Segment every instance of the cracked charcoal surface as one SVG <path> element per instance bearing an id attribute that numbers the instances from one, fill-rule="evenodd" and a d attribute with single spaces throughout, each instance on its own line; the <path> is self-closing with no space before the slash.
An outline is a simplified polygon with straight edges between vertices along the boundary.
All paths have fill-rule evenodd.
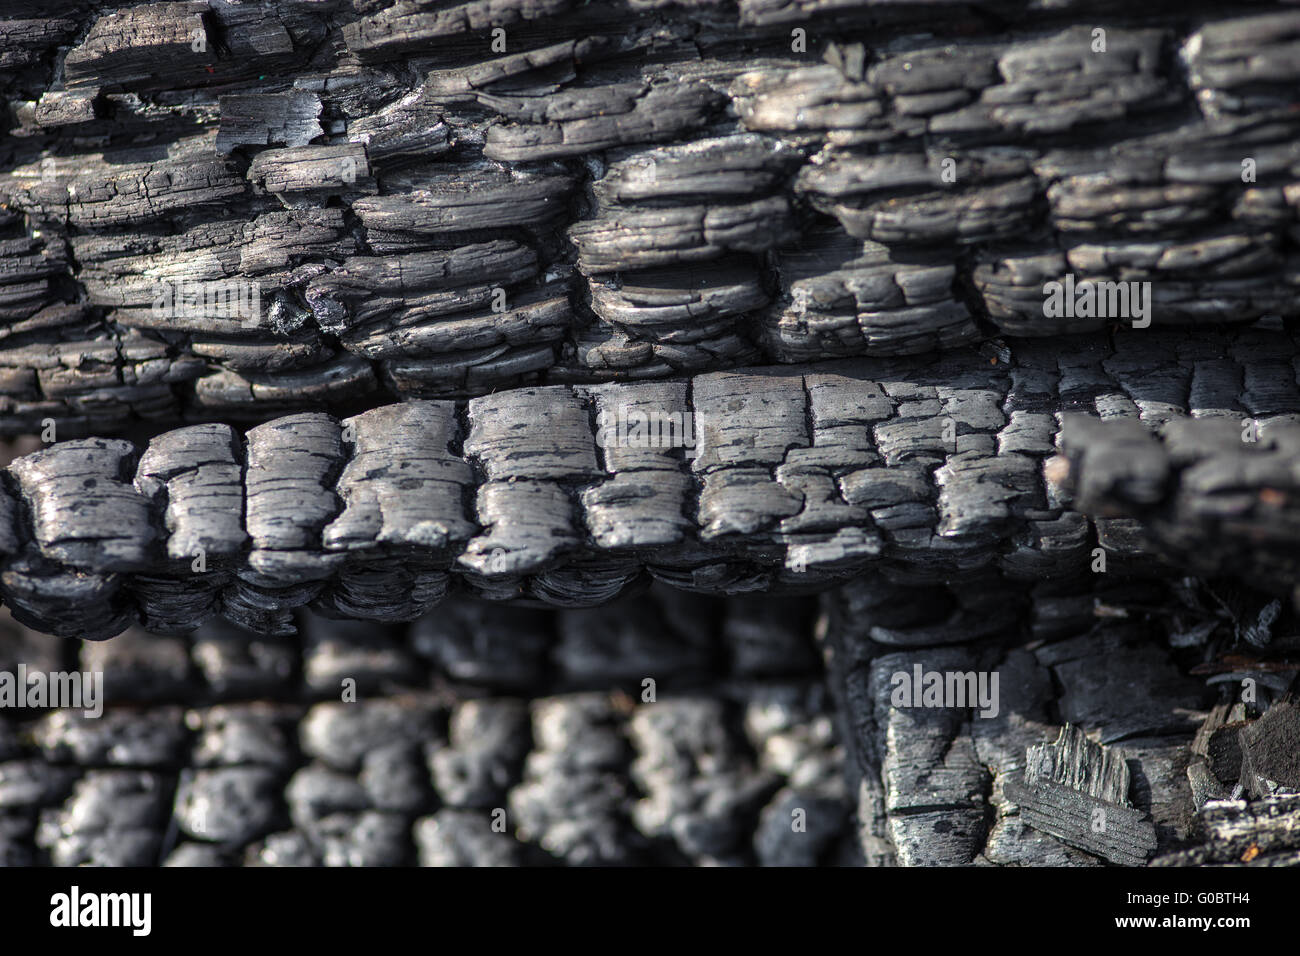
<path id="1" fill-rule="evenodd" d="M 1065 480 L 1076 491 L 1080 508 L 1140 522 L 1160 548 L 1200 575 L 1217 576 L 1231 568 L 1233 573 L 1282 595 L 1297 595 L 1296 504 L 1300 497 L 1298 462 L 1300 436 L 1293 412 L 1256 419 L 1246 412 L 1167 422 L 1157 429 L 1133 429 L 1130 422 L 1069 421 L 1063 435 L 1069 470 Z"/>
<path id="2" fill-rule="evenodd" d="M 578 631 L 599 636 L 607 621 L 595 611 L 519 611 L 464 599 L 415 627 L 357 626 L 304 614 L 302 638 L 267 640 L 248 632 L 214 624 L 183 640 L 134 631 L 109 644 L 72 646 L 2 622 L 0 664 L 17 654 L 34 668 L 43 649 L 45 668 L 98 666 L 104 672 L 106 706 L 99 720 L 75 710 L 0 711 L 0 861 L 43 864 L 258 866 L 475 865 L 817 865 L 853 858 L 843 760 L 812 639 L 813 601 L 784 602 L 805 651 L 779 673 L 755 677 L 733 653 L 726 623 L 751 611 L 740 603 L 690 597 L 665 589 L 641 600 L 663 629 L 703 646 L 701 660 L 658 661 L 628 677 L 619 645 L 590 650 L 582 666 L 572 667 L 564 649 Z M 479 665 L 471 677 L 446 665 L 456 629 L 431 629 L 451 617 L 504 639 L 538 644 L 538 666 L 525 678 L 495 663 L 490 641 L 470 650 Z M 642 677 L 658 679 L 653 701 L 643 697 Z"/>
<path id="3" fill-rule="evenodd" d="M 414 400 L 339 420 L 322 413 L 296 413 L 240 433 L 226 425 L 196 425 L 157 436 L 144 448 L 116 438 L 59 442 L 13 461 L 0 504 L 0 597 L 25 624 L 69 637 L 107 638 L 137 620 L 156 631 L 183 632 L 216 615 L 271 635 L 290 632 L 292 609 L 309 605 L 341 618 L 412 621 L 454 592 L 567 606 L 597 606 L 652 578 L 698 592 L 815 591 L 870 571 L 900 587 L 942 582 L 961 574 L 968 581 L 923 632 L 880 623 L 872 638 L 883 643 L 940 643 L 956 629 L 972 640 L 1003 625 L 1025 599 L 1023 583 L 1078 595 L 1099 572 L 1163 576 L 1187 571 L 1232 577 L 1286 598 L 1295 586 L 1293 421 L 1300 408 L 1295 339 L 1267 325 L 1217 337 L 1148 331 L 1140 354 L 1091 335 L 1069 340 L 1069 349 L 1021 341 L 1000 360 L 970 350 L 927 359 L 866 359 L 699 375 L 685 382 L 519 388 L 467 401 Z M 1240 443 L 1242 414 L 1259 426 L 1259 442 Z M 1209 455 L 1172 485 L 1166 474 Z"/>
<path id="4" fill-rule="evenodd" d="M 1237 620 L 1223 610 L 1213 587 L 1181 583 L 1111 583 L 1089 597 L 1090 620 L 1077 617 L 1069 630 L 1044 630 L 1039 608 L 1020 613 L 1019 620 L 972 641 L 960 631 L 935 639 L 926 626 L 881 628 L 897 608 L 870 604 L 849 585 L 829 598 L 826 637 L 829 683 L 850 750 L 849 782 L 858 791 L 856 823 L 864 859 L 870 865 L 1241 865 L 1295 865 L 1294 708 L 1287 695 L 1294 678 L 1295 637 L 1277 637 L 1267 652 L 1247 651 Z M 986 713 L 976 700 L 935 700 L 931 706 L 895 697 L 899 676 L 914 673 L 998 675 L 997 713 Z M 1224 731 L 1241 737 L 1236 759 L 1213 762 L 1206 744 Z M 1261 688 L 1248 705 L 1240 702 L 1247 677 Z M 896 635 L 914 629 L 925 637 L 906 646 Z M 1050 757 L 1068 739 L 1067 760 Z"/>
<path id="5" fill-rule="evenodd" d="M 111 642 L 73 644 L 4 621 L 0 629 L 0 666 L 101 669 L 105 676 L 105 715 L 6 708 L 0 715 L 0 857 L 9 863 L 132 865 L 921 865 L 1284 865 L 1295 860 L 1294 705 L 1262 679 L 1253 704 L 1232 703 L 1236 686 L 1200 682 L 1208 663 L 1263 678 L 1273 666 L 1263 657 L 1243 661 L 1232 620 L 1206 604 L 1211 592 L 1181 582 L 1112 582 L 1097 590 L 1067 636 L 1035 636 L 1031 608 L 978 641 L 888 645 L 873 641 L 847 590 L 825 600 L 821 619 L 811 599 L 696 597 L 665 587 L 594 611 L 524 609 L 459 598 L 413 626 L 357 625 L 300 613 L 301 636 L 274 639 L 213 622 L 186 638 L 132 631 Z M 891 703 L 889 675 L 913 669 L 990 670 L 1001 676 L 998 714 L 982 718 L 976 708 L 907 708 Z M 1045 814 L 1044 787 L 1087 788 L 1116 829 L 1126 813 L 1152 841 L 1141 854 L 1124 835 L 1067 834 Z M 1226 725 L 1241 735 L 1240 760 L 1215 764 L 1217 795 L 1197 790 L 1205 739 Z M 700 654 L 627 668 L 628 650 L 666 633 Z M 1062 741 L 1064 721 L 1075 722 L 1076 760 L 1054 769 L 1034 759 Z M 942 588 L 904 592 L 885 615 L 907 604 L 920 631 Z M 762 641 L 791 653 L 783 670 L 754 673 L 752 647 Z M 636 637 L 602 642 L 612 611 L 647 624 Z M 493 648 L 496 640 L 536 647 L 531 672 Z M 1086 747 L 1124 758 L 1089 777 Z M 1178 638 L 1190 622 L 1211 624 L 1195 646 Z M 575 664 L 568 648 L 582 632 L 589 656 Z M 1226 795 L 1239 777 L 1256 782 L 1239 800 Z M 1297 649 L 1289 636 L 1272 647 L 1284 657 Z M 646 674 L 654 675 L 654 700 L 644 696 Z M 1150 681 L 1165 689 L 1148 697 L 1139 692 Z M 465 627 L 487 639 L 462 642 Z M 895 619 L 894 633 L 915 629 Z"/>
<path id="6" fill-rule="evenodd" d="M 0 862 L 115 865 L 674 864 L 723 865 L 1294 865 L 1300 861 L 1295 692 L 1297 357 L 1294 333 L 1300 168 L 1295 97 L 1300 14 L 1283 3 L 1020 6 L 801 0 L 307 4 L 17 2 L 0 19 L 0 434 L 42 434 L 0 476 L 0 596 L 17 622 L 0 626 L 0 664 L 97 669 L 111 688 L 105 718 L 0 711 Z M 1151 283 L 1151 329 L 1105 316 L 1045 314 L 1044 284 L 1066 278 Z M 913 669 L 998 674 L 999 708 L 895 706 L 890 680 Z M 630 409 L 690 423 L 698 448 L 613 442 L 600 429 Z M 184 308 L 179 281 L 257 296 L 252 309 Z M 1092 20 L 1106 24 L 1107 51 L 1093 52 Z"/>
<path id="7" fill-rule="evenodd" d="M 315 4 L 131 3 L 109 10 L 75 0 L 21 1 L 0 18 L 0 88 L 8 104 L 0 166 L 0 433 L 38 432 L 49 418 L 65 437 L 198 420 L 260 422 L 296 409 L 355 411 L 396 399 L 475 396 L 518 385 L 661 379 L 732 367 L 860 356 L 919 355 L 998 338 L 1054 337 L 1124 326 L 1116 317 L 1044 314 L 1044 284 L 1056 281 L 1149 282 L 1153 327 L 1201 330 L 1296 315 L 1300 182 L 1295 43 L 1300 13 L 1283 3 L 1252 3 L 1230 12 L 1208 3 L 1026 5 L 996 0 L 956 8 L 925 3 L 744 1 L 711 4 L 521 2 Z M 1119 329 L 1121 348 L 1142 351 L 1140 329 Z M 177 282 L 212 293 L 189 308 Z M 243 311 L 219 306 L 218 285 L 247 304 Z M 1106 50 L 1094 50 L 1093 18 L 1106 29 Z"/>

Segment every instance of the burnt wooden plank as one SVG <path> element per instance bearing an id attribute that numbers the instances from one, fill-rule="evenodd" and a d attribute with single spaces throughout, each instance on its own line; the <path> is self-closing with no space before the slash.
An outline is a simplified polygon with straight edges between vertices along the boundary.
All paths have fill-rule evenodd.
<path id="1" fill-rule="evenodd" d="M 1007 780 L 1004 785 L 1008 797 L 1019 805 L 1021 816 L 1032 826 L 1084 850 L 1121 865 L 1143 865 L 1157 845 L 1153 826 L 1143 813 L 1132 808 L 1129 802 L 1130 776 L 1122 751 L 1103 748 L 1089 740 L 1078 726 L 1065 725 L 1053 744 L 1035 744 L 1027 749 L 1023 780 Z"/>

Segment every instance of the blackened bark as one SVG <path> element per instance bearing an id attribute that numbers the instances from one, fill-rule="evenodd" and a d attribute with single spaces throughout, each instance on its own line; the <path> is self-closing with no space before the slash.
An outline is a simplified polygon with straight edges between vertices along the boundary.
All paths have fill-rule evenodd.
<path id="1" fill-rule="evenodd" d="M 139 3 L 109 12 L 71 1 L 15 7 L 0 23 L 0 83 L 16 110 L 0 160 L 0 287 L 0 432 L 38 431 L 51 418 L 69 435 L 184 419 L 261 421 L 293 409 L 355 409 L 395 398 L 471 396 L 519 384 L 644 380 L 748 364 L 927 353 L 998 336 L 1054 337 L 1133 323 L 1198 329 L 1294 314 L 1300 157 L 1295 100 L 1297 12 L 1271 3 L 1233 15 L 1212 4 L 899 4 L 868 2 L 573 3 L 566 0 L 445 3 Z M 1044 285 L 1065 278 L 1152 284 L 1145 315 L 1044 309 Z M 159 305 L 162 291 L 189 282 L 259 294 L 248 316 Z M 1120 348 L 1142 350 L 1138 328 L 1119 331 Z"/>

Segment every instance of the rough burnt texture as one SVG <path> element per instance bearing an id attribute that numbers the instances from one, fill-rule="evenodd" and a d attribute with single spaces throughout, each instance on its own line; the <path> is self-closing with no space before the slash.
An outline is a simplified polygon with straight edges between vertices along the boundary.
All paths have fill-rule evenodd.
<path id="1" fill-rule="evenodd" d="M 410 621 L 458 587 L 495 599 L 527 598 L 567 606 L 601 604 L 646 574 L 687 589 L 721 593 L 820 588 L 870 569 L 898 582 L 970 581 L 983 574 L 1014 593 L 1021 582 L 1076 589 L 1107 568 L 1157 573 L 1166 523 L 1088 516 L 1071 508 L 1069 485 L 1079 485 L 1086 509 L 1101 489 L 1145 487 L 1150 456 L 1088 452 L 1091 430 L 1106 436 L 1125 418 L 1144 442 L 1148 427 L 1238 426 L 1243 409 L 1265 423 L 1265 436 L 1300 404 L 1290 336 L 1261 330 L 1220 339 L 1149 332 L 1143 351 L 1119 350 L 1096 337 L 1018 346 L 1005 362 L 968 352 L 924 360 L 848 360 L 820 365 L 704 374 L 686 382 L 519 388 L 465 402 L 414 400 L 339 421 L 323 413 L 298 413 L 239 433 L 225 425 L 196 425 L 160 435 L 142 449 L 118 439 L 64 441 L 16 460 L 8 469 L 0 541 L 5 553 L 0 592 L 21 620 L 67 637 L 108 637 L 137 619 L 156 631 L 184 631 L 215 613 L 267 633 L 284 632 L 290 609 L 310 603 L 341 616 Z M 1249 475 L 1231 500 L 1244 510 L 1243 540 L 1294 501 Z M 1086 451 L 1074 463 L 1055 457 L 1059 422 L 1070 426 Z M 1254 586 L 1289 588 L 1288 566 L 1276 567 Z M 1277 523 L 1278 553 L 1294 555 L 1295 540 Z"/>
<path id="2" fill-rule="evenodd" d="M 462 600 L 408 628 L 347 624 L 304 615 L 301 639 L 265 639 L 225 626 L 208 626 L 184 641 L 135 631 L 103 644 L 62 644 L 8 625 L 0 634 L 0 665 L 11 671 L 20 660 L 33 671 L 102 671 L 107 704 L 98 718 L 73 710 L 0 711 L 0 865 L 477 865 L 816 865 L 857 861 L 842 756 L 810 631 L 815 606 L 758 599 L 727 603 L 666 591 L 641 597 L 618 611 L 529 612 Z"/>
<path id="3" fill-rule="evenodd" d="M 109 642 L 72 645 L 15 629 L 5 662 L 106 674 L 105 717 L 0 713 L 0 862 L 152 864 L 866 863 L 872 865 L 1295 864 L 1300 858 L 1295 677 L 1300 360 L 1295 334 L 1300 228 L 1300 12 L 1291 3 L 945 2 L 852 0 L 412 0 L 122 3 L 15 2 L 0 16 L 0 432 L 42 434 L 44 445 L 0 474 L 0 596 L 21 626 Z M 1048 308 L 1048 284 L 1111 283 L 1106 306 Z M 822 590 L 820 678 L 809 605 L 766 592 Z M 483 603 L 458 593 L 568 608 L 548 611 Z"/>
<path id="4" fill-rule="evenodd" d="M 1300 421 L 1296 412 L 1258 420 L 1243 412 L 1199 419 L 1172 420 L 1153 430 L 1131 421 L 1100 422 L 1083 418 L 1067 422 L 1062 441 L 1070 463 L 1062 481 L 1075 493 L 1078 506 L 1091 513 L 1113 515 L 1141 521 L 1149 539 L 1184 566 L 1204 576 L 1234 574 L 1276 593 L 1300 597 Z"/>
<path id="5" fill-rule="evenodd" d="M 1224 611 L 1241 596 L 1194 585 L 1128 581 L 1111 574 L 1076 609 L 1068 633 L 1041 624 L 1060 599 L 1046 597 L 978 635 L 936 632 L 926 618 L 945 593 L 934 586 L 899 590 L 887 607 L 869 608 L 849 589 L 823 602 L 757 595 L 722 600 L 660 587 L 596 610 L 538 610 L 457 598 L 409 626 L 349 623 L 300 613 L 298 635 L 266 637 L 214 622 L 183 638 L 131 630 L 111 642 L 73 644 L 0 620 L 0 671 L 102 673 L 99 717 L 74 708 L 6 707 L 0 714 L 0 863 L 24 865 L 719 865 L 1283 865 L 1297 861 L 1295 708 L 1284 692 L 1294 675 L 1295 638 L 1262 630 L 1267 647 L 1243 656 L 1234 633 L 1250 603 Z M 975 700 L 949 708 L 894 701 L 890 678 L 917 670 L 997 673 L 996 714 Z M 1234 700 L 1247 678 L 1257 685 L 1250 704 Z"/>
<path id="6" fill-rule="evenodd" d="M 848 778 L 857 795 L 857 822 L 864 861 L 875 866 L 1295 865 L 1299 859 L 1295 687 L 1297 643 L 1293 618 L 1254 592 L 1185 580 L 1160 582 L 1099 574 L 1096 588 L 1083 595 L 1036 593 L 1032 607 L 995 618 L 980 613 L 963 622 L 950 592 L 923 586 L 889 595 L 867 583 L 848 584 L 827 598 L 824 631 L 830 683 L 849 750 Z M 923 695 L 929 676 L 963 696 Z M 954 609 L 946 621 L 933 607 Z"/>
<path id="7" fill-rule="evenodd" d="M 287 410 L 481 393 L 517 384 L 649 379 L 758 363 L 923 353 L 1001 335 L 1054 338 L 1122 323 L 1113 314 L 1044 314 L 1043 284 L 1056 280 L 1151 282 L 1150 321 L 1195 329 L 1296 314 L 1300 146 L 1296 101 L 1300 12 L 1286 4 L 1094 3 L 665 2 L 290 0 L 92 4 L 69 0 L 17 1 L 0 18 L 0 89 L 11 106 L 0 169 L 0 430 L 38 430 L 45 419 L 84 433 L 180 418 L 264 420 Z M 1124 344 L 1140 351 L 1140 329 L 1126 329 Z"/>

